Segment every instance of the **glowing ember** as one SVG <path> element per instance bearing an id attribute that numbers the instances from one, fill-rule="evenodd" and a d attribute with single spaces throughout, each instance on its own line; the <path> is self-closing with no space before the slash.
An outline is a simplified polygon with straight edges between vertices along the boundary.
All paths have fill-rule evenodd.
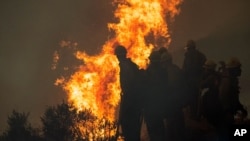
<path id="1" fill-rule="evenodd" d="M 58 51 L 55 51 L 53 55 L 53 63 L 51 67 L 52 70 L 55 70 L 56 69 L 59 58 L 59 56 Z"/>
<path id="2" fill-rule="evenodd" d="M 114 16 L 119 20 L 118 23 L 112 23 L 108 24 L 108 27 L 115 32 L 115 36 L 104 44 L 101 53 L 95 56 L 90 56 L 83 52 L 77 52 L 76 57 L 84 62 L 84 65 L 79 67 L 79 70 L 73 74 L 69 80 L 59 79 L 57 80 L 57 84 L 61 83 L 64 89 L 68 94 L 68 101 L 74 105 L 78 110 L 89 109 L 99 118 L 104 117 L 111 121 L 116 120 L 116 111 L 120 98 L 119 71 L 118 62 L 116 58 L 113 54 L 114 47 L 119 44 L 124 45 L 128 51 L 128 57 L 131 57 L 134 62 L 140 66 L 140 68 L 146 68 L 148 63 L 148 57 L 153 48 L 160 46 L 167 46 L 171 42 L 166 21 L 166 16 L 170 16 L 167 18 L 172 18 L 179 13 L 178 6 L 183 0 L 115 0 L 114 4 L 118 6 Z M 64 46 L 67 42 L 60 43 Z"/>

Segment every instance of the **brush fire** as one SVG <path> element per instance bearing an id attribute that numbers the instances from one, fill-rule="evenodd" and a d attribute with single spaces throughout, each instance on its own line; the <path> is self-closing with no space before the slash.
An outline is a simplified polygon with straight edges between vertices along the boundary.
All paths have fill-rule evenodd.
<path id="1" fill-rule="evenodd" d="M 100 53 L 96 55 L 91 56 L 84 52 L 76 51 L 75 54 L 76 58 L 82 61 L 83 65 L 79 66 L 79 69 L 71 75 L 69 79 L 61 78 L 56 80 L 55 84 L 61 86 L 67 94 L 68 102 L 73 104 L 74 107 L 81 111 L 88 109 L 100 120 L 105 118 L 107 121 L 114 122 L 118 119 L 117 114 L 119 109 L 120 95 L 121 91 L 119 81 L 119 70 L 118 61 L 114 54 L 114 47 L 119 44 L 120 44 L 126 47 L 128 51 L 128 56 L 142 69 L 146 69 L 148 62 L 148 57 L 152 50 L 155 48 L 163 46 L 167 47 L 171 41 L 168 29 L 167 19 L 172 19 L 180 12 L 178 7 L 182 2 L 182 0 L 114 0 L 113 5 L 117 7 L 114 13 L 115 18 L 117 19 L 117 23 L 108 23 L 108 28 L 115 33 L 113 37 L 104 44 Z M 98 129 L 98 136 L 107 136 L 103 129 Z M 54 61 L 60 59 L 58 54 L 56 51 Z M 109 132 L 109 136 L 114 136 L 116 130 Z M 89 127 L 86 125 L 81 127 L 82 131 Z M 97 125 L 92 124 L 92 128 L 97 128 Z"/>

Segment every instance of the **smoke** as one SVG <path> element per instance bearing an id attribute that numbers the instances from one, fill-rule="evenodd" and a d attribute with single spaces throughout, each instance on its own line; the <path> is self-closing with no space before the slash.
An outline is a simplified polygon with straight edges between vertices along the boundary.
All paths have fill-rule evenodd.
<path id="1" fill-rule="evenodd" d="M 97 0 L 88 0 L 84 1 L 80 0 L 70 1 L 67 0 L 39 1 L 28 0 L 24 1 L 13 1 L 0 1 L 0 17 L 2 17 L 0 24 L 0 78 L 1 76 L 0 85 L 1 92 L 0 99 L 0 109 L 1 113 L 0 120 L 0 132 L 6 125 L 7 116 L 14 108 L 18 110 L 31 113 L 31 117 L 32 123 L 36 125 L 40 123 L 40 117 L 47 105 L 53 105 L 60 102 L 66 96 L 59 88 L 54 86 L 54 82 L 58 75 L 57 71 L 51 71 L 52 58 L 54 51 L 58 49 L 58 44 L 61 40 L 77 42 L 80 50 L 84 50 L 90 54 L 96 54 L 100 51 L 102 46 L 110 36 L 106 23 L 116 21 L 113 17 L 114 8 L 111 4 L 111 1 Z M 207 54 L 208 57 L 217 60 L 221 59 L 226 60 L 231 56 L 237 56 L 242 61 L 243 67 L 243 72 L 242 76 L 243 80 L 242 87 L 244 103 L 249 103 L 249 91 L 248 87 L 250 83 L 249 53 L 249 27 L 250 23 L 249 18 L 249 0 L 211 0 L 207 1 L 201 0 L 185 0 L 181 6 L 181 13 L 176 17 L 174 22 L 169 27 L 172 40 L 170 45 L 170 49 L 175 52 L 174 57 L 174 62 L 182 65 L 183 49 L 186 40 L 191 38 L 197 41 L 198 48 Z"/>

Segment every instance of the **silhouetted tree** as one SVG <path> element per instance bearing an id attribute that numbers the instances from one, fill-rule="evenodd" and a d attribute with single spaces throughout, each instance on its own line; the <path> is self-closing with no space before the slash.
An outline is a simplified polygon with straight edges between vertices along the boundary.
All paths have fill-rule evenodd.
<path id="1" fill-rule="evenodd" d="M 45 140 L 48 141 L 79 141 L 100 140 L 104 141 L 107 140 L 112 140 L 114 132 L 116 127 L 114 123 L 108 121 L 107 119 L 103 118 L 99 119 L 95 116 L 92 114 L 91 110 L 87 110 L 79 111 L 70 104 L 64 102 L 61 104 L 56 105 L 58 106 L 51 106 L 47 108 L 44 114 L 41 118 L 42 123 L 43 127 L 42 128 Z"/>
<path id="2" fill-rule="evenodd" d="M 77 114 L 76 110 L 72 108 L 73 107 L 69 105 L 63 102 L 63 103 L 56 106 L 57 107 L 52 107 L 52 106 L 47 108 L 44 114 L 41 118 L 42 123 L 43 125 L 42 129 L 44 134 L 45 139 L 51 141 L 66 141 L 73 140 L 75 137 L 74 133 L 72 129 L 74 128 L 74 121 L 76 118 Z"/>
<path id="3" fill-rule="evenodd" d="M 29 113 L 20 113 L 15 110 L 13 110 L 11 115 L 7 117 L 9 118 L 7 119 L 8 127 L 7 129 L 0 138 L 3 141 L 38 141 L 42 139 L 39 136 L 39 131 L 31 127 L 31 125 L 28 121 Z"/>

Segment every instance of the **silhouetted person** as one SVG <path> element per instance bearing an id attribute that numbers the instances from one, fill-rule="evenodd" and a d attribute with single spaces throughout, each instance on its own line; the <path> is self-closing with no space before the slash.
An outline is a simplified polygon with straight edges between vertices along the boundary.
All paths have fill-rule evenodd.
<path id="1" fill-rule="evenodd" d="M 158 51 L 160 54 L 161 55 L 163 55 L 164 53 L 168 53 L 166 54 L 171 55 L 166 47 L 160 47 Z"/>
<path id="2" fill-rule="evenodd" d="M 224 75 L 227 73 L 226 66 L 225 62 L 223 61 L 219 61 L 219 66 L 218 71 L 222 77 Z"/>
<path id="3" fill-rule="evenodd" d="M 125 47 L 121 46 L 117 46 L 115 49 L 115 56 L 116 54 L 118 61 L 119 59 L 120 75 L 120 84 L 122 92 L 122 95 L 120 109 L 120 121 L 122 129 L 122 132 L 126 141 L 139 141 L 140 139 L 140 129 L 141 125 L 140 119 L 141 121 L 141 115 L 140 94 L 138 87 L 138 81 L 137 77 L 139 72 L 139 70 L 136 64 L 132 62 L 129 58 L 126 57 L 127 51 Z"/>
<path id="4" fill-rule="evenodd" d="M 227 72 L 228 70 L 227 76 L 223 76 L 220 87 L 220 99 L 222 103 L 223 109 L 227 117 L 226 120 L 229 123 L 227 124 L 232 124 L 234 121 L 234 116 L 238 111 L 242 112 L 243 117 L 246 117 L 248 113 L 247 112 L 244 108 L 239 99 L 240 90 L 239 83 L 239 78 L 241 75 L 241 64 L 237 58 L 231 58 L 227 64 L 226 63 Z"/>
<path id="5" fill-rule="evenodd" d="M 228 72 L 224 73 L 224 74 L 221 79 L 221 83 L 219 89 L 219 98 L 222 105 L 224 117 L 223 123 L 224 129 L 223 127 L 222 133 L 221 140 L 229 140 L 228 136 L 230 127 L 235 122 L 234 117 L 238 111 L 242 112 L 242 115 L 241 115 L 244 119 L 247 115 L 247 111 L 244 108 L 242 104 L 240 103 L 239 96 L 240 91 L 239 82 L 239 78 L 241 75 L 241 65 L 240 61 L 236 58 L 231 58 L 227 64 L 226 65 L 226 71 Z"/>
<path id="6" fill-rule="evenodd" d="M 190 100 L 189 101 L 191 118 L 197 118 L 197 110 L 199 91 L 199 85 L 201 80 L 203 69 L 203 64 L 205 63 L 206 59 L 205 55 L 196 49 L 196 45 L 194 41 L 192 40 L 188 40 L 186 46 L 186 50 L 184 58 L 183 66 L 182 68 L 184 72 L 185 80 L 186 78 L 188 86 L 188 90 L 187 92 L 189 96 Z"/>
<path id="7" fill-rule="evenodd" d="M 144 114 L 148 132 L 150 139 L 150 141 L 161 141 L 165 140 L 164 118 L 165 106 L 165 102 L 167 91 L 167 86 L 166 88 L 167 82 L 167 75 L 160 63 L 160 61 L 161 57 L 159 52 L 157 51 L 153 51 L 149 57 L 150 63 L 146 71 L 147 83 L 148 81 L 147 88 L 146 86 L 147 92 L 145 98 L 145 102 L 144 109 L 145 107 L 145 112 Z"/>
<path id="8" fill-rule="evenodd" d="M 168 85 L 166 85 L 168 91 L 167 95 L 167 99 L 165 100 L 166 106 L 166 114 L 165 116 L 167 120 L 167 139 L 170 141 L 185 141 L 185 126 L 184 117 L 182 109 L 186 105 L 187 101 L 186 89 L 186 85 L 182 71 L 177 65 L 173 64 L 171 54 L 168 52 L 164 52 L 161 56 L 161 63 L 168 76 Z"/>
<path id="9" fill-rule="evenodd" d="M 204 65 L 204 72 L 203 77 L 201 83 L 201 90 L 203 90 L 203 92 L 200 97 L 201 102 L 200 105 L 200 113 L 202 117 L 203 118 L 215 129 L 214 132 L 216 133 L 215 136 L 212 137 L 217 138 L 220 133 L 222 125 L 223 119 L 223 113 L 222 106 L 219 100 L 219 89 L 220 79 L 220 75 L 216 70 L 216 64 L 215 62 L 211 60 L 207 60 Z"/>

